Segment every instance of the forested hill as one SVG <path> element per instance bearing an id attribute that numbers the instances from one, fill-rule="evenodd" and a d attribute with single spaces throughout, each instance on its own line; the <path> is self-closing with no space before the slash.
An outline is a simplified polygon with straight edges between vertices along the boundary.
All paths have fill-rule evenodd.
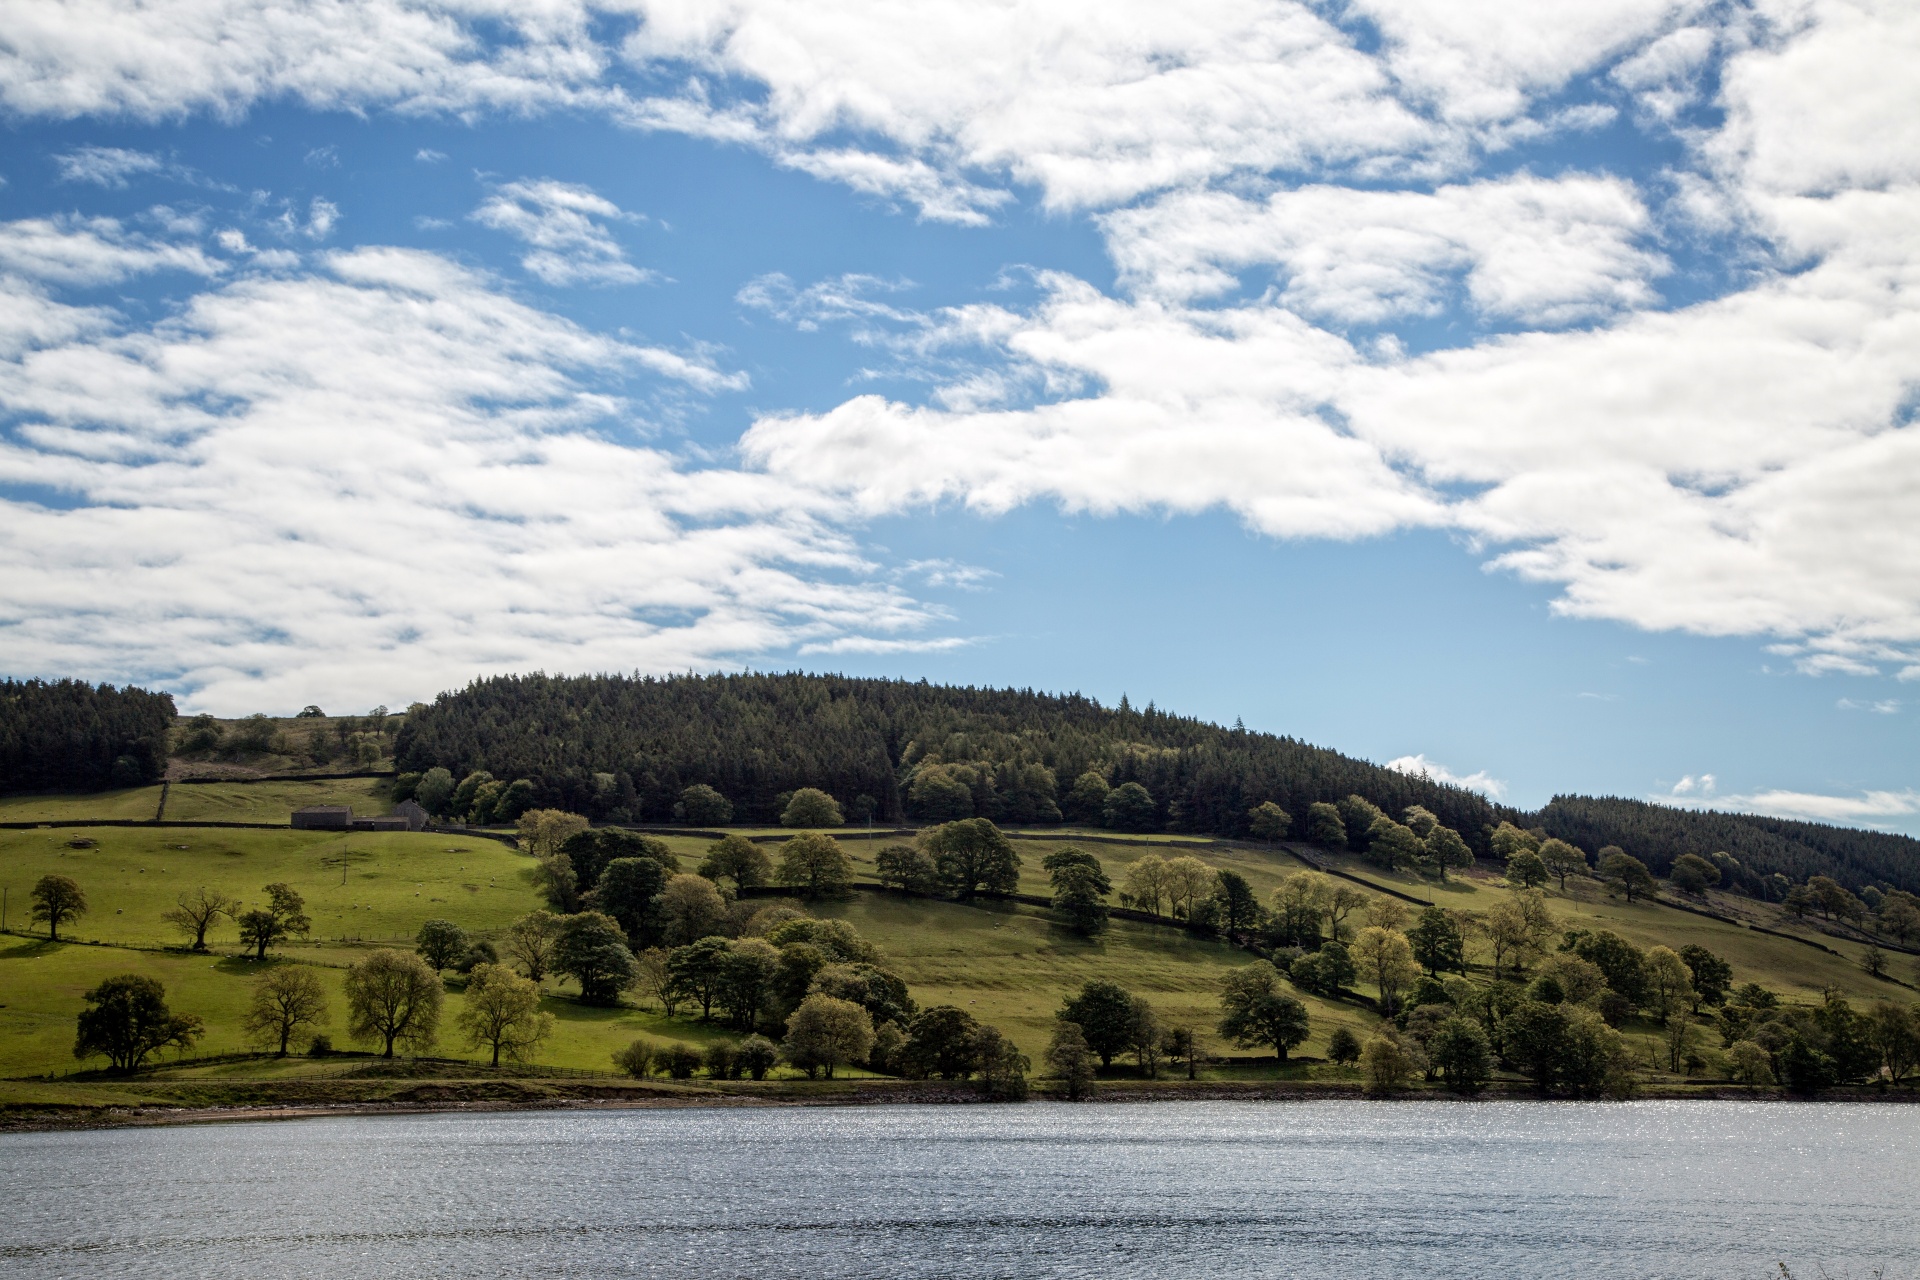
<path id="1" fill-rule="evenodd" d="M 737 822 L 775 822 L 785 794 L 806 786 L 826 790 L 853 816 L 870 807 L 882 821 L 975 814 L 1013 823 L 1098 819 L 1078 781 L 1091 772 L 1112 788 L 1136 781 L 1153 797 L 1155 829 L 1225 834 L 1245 833 L 1249 808 L 1273 800 L 1304 826 L 1308 804 L 1359 794 L 1393 815 L 1419 803 L 1484 853 L 1487 830 L 1501 815 L 1479 794 L 1406 775 L 1285 737 L 1232 729 L 1148 708 L 1107 708 L 1084 696 L 819 675 L 791 674 L 652 677 L 505 676 L 482 680 L 410 713 L 397 739 L 396 758 L 403 771 L 443 766 L 460 778 L 474 770 L 535 783 L 540 803 L 641 822 L 669 822 L 683 787 L 709 784 L 733 803 Z"/>
<path id="2" fill-rule="evenodd" d="M 166 768 L 168 735 L 176 717 L 172 695 L 134 687 L 118 688 L 73 680 L 52 681 L 0 679 L 0 791 L 85 791 L 157 781 Z"/>
<path id="3" fill-rule="evenodd" d="M 1856 891 L 1871 884 L 1920 893 L 1920 841 L 1907 836 L 1769 817 L 1685 810 L 1630 799 L 1557 796 L 1536 816 L 1540 828 L 1591 852 L 1605 845 L 1618 845 L 1663 876 L 1679 854 L 1725 852 L 1740 863 L 1735 875 L 1741 889 L 1753 895 L 1778 899 L 1786 888 L 1775 876 L 1799 883 L 1814 875 L 1825 875 Z"/>

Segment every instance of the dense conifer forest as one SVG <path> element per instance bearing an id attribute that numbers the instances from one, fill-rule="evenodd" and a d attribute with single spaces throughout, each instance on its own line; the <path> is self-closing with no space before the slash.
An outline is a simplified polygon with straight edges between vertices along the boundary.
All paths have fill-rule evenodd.
<path id="1" fill-rule="evenodd" d="M 164 773 L 175 709 L 171 695 L 129 686 L 123 689 L 74 681 L 8 680 L 0 681 L 0 792 L 87 791 L 152 782 Z"/>
<path id="2" fill-rule="evenodd" d="M 541 803 L 615 820 L 670 822 L 684 787 L 706 783 L 732 802 L 736 822 L 775 823 L 789 793 L 805 786 L 824 789 L 855 819 L 869 810 L 881 821 L 986 817 L 1002 823 L 1100 821 L 1106 791 L 1134 783 L 1147 791 L 1152 807 L 1126 824 L 1134 829 L 1245 835 L 1252 807 L 1271 800 L 1303 822 L 1310 804 L 1360 794 L 1390 814 L 1420 804 L 1481 849 L 1498 813 L 1477 793 L 1402 774 L 1293 739 L 1220 726 L 1146 707 L 1105 707 L 1088 697 L 845 677 L 792 674 L 649 677 L 506 676 L 483 680 L 410 712 L 396 743 L 401 770 L 447 769 L 457 778 L 482 769 L 499 779 L 532 780 Z"/>
<path id="3" fill-rule="evenodd" d="M 1656 874 L 1665 875 L 1676 858 L 1686 853 L 1725 852 L 1739 865 L 1720 869 L 1752 896 L 1777 900 L 1785 896 L 1789 882 L 1802 883 L 1812 876 L 1826 876 L 1856 892 L 1870 883 L 1920 893 L 1920 840 L 1901 835 L 1767 817 L 1684 810 L 1631 799 L 1557 796 L 1536 816 L 1522 819 L 1591 852 L 1615 844 L 1641 860 Z"/>

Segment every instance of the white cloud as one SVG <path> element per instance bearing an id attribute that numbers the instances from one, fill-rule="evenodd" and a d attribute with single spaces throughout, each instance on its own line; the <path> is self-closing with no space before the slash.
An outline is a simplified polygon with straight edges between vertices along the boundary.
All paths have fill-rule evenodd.
<path id="1" fill-rule="evenodd" d="M 1022 183 L 1051 211 L 1101 209 L 1126 296 L 1045 274 L 1039 303 L 921 313 L 890 307 L 872 286 L 765 286 L 743 300 L 801 324 L 837 321 L 943 380 L 924 406 L 860 396 L 821 414 L 769 413 L 744 438 L 749 481 L 816 491 L 845 517 L 950 500 L 991 512 L 1038 500 L 1087 511 L 1228 509 L 1277 537 L 1358 537 L 1418 524 L 1460 531 L 1503 569 L 1558 588 L 1561 612 L 1713 634 L 1766 634 L 1805 671 L 1920 670 L 1920 543 L 1909 534 L 1920 481 L 1920 304 L 1920 9 L 1905 0 L 1760 0 L 1748 7 L 1665 0 L 1438 5 L 1422 0 L 1360 0 L 1338 11 L 1284 0 L 1200 0 L 1192 4 L 832 0 L 562 0 L 505 10 L 492 1 L 70 0 L 10 14 L 0 98 L 16 116 L 236 114 L 263 100 L 444 115 L 569 109 L 757 148 L 776 161 L 958 223 L 992 217 Z M 640 276 L 608 230 L 621 211 L 585 188 L 530 182 L 501 187 L 476 216 L 528 241 L 527 270 L 554 283 L 620 283 Z M 1563 130 L 1599 127 L 1627 100 L 1632 120 L 1675 120 L 1686 154 L 1655 194 L 1608 174 L 1486 177 L 1485 156 Z M 1322 326 L 1446 315 L 1456 294 L 1488 324 L 1532 330 L 1409 355 L 1397 336 L 1359 345 Z M 1720 297 L 1668 308 L 1652 288 L 1681 246 L 1721 256 Z M 31 299 L 19 304 L 22 333 L 82 324 Z M 1236 271 L 1273 270 L 1273 291 L 1219 301 Z M 1686 114 L 1712 85 L 1721 126 Z"/>
<path id="2" fill-rule="evenodd" d="M 1836 708 L 1844 710 L 1865 710 L 1876 714 L 1887 715 L 1897 714 L 1903 704 L 1897 699 L 1859 700 L 1848 698 L 1841 698 L 1836 703 Z"/>
<path id="3" fill-rule="evenodd" d="M 1437 783 L 1457 786 L 1480 792 L 1496 800 L 1505 794 L 1506 782 L 1493 777 L 1484 770 L 1462 775 L 1454 773 L 1444 765 L 1429 759 L 1423 753 L 1395 758 L 1384 767 L 1412 776 L 1426 777 Z"/>
<path id="4" fill-rule="evenodd" d="M 798 652 L 803 656 L 849 654 L 886 654 L 946 652 L 975 643 L 971 638 L 953 637 L 926 639 L 892 639 L 863 636 L 848 636 L 825 642 L 810 642 L 801 646 Z"/>
<path id="5" fill-rule="evenodd" d="M 1843 795 L 1775 789 L 1745 794 L 1713 797 L 1680 795 L 1656 797 L 1662 802 L 1693 808 L 1709 808 L 1724 812 L 1754 814 L 1829 823 L 1874 826 L 1885 820 L 1920 814 L 1920 791 L 1910 790 L 1875 790 Z"/>
<path id="6" fill-rule="evenodd" d="M 971 591 L 984 590 L 988 581 L 1001 576 L 996 571 L 943 558 L 910 561 L 901 567 L 902 576 L 918 576 L 928 587 L 937 588 L 948 587 Z"/>
<path id="7" fill-rule="evenodd" d="M 1665 260 L 1635 243 L 1648 232 L 1648 216 L 1632 186 L 1618 179 L 1576 175 L 1549 180 L 1523 174 L 1497 181 L 1442 187 L 1433 192 L 1360 190 L 1326 185 L 1276 192 L 1261 203 L 1217 191 L 1186 193 L 1104 218 L 1116 262 L 1131 285 L 1168 298 L 1197 297 L 1229 288 L 1236 268 L 1274 264 L 1286 282 L 1281 301 L 1298 311 L 1347 323 L 1374 323 L 1409 315 L 1435 315 L 1454 304 L 1449 289 L 1458 279 L 1473 310 L 1497 320 L 1560 326 L 1654 301 L 1648 280 L 1666 271 Z"/>
<path id="8" fill-rule="evenodd" d="M 13 670 L 161 680 L 216 712 L 302 704 L 320 694 L 352 703 L 394 702 L 492 670 L 688 669 L 853 636 L 863 643 L 921 630 L 934 616 L 878 576 L 818 498 L 763 476 L 688 468 L 670 455 L 625 441 L 632 412 L 618 385 L 637 370 L 704 377 L 688 359 L 599 336 L 506 297 L 484 278 L 425 252 L 367 249 L 325 255 L 319 274 L 245 277 L 191 298 L 175 317 L 144 328 L 10 286 L 0 296 L 0 409 L 15 425 L 0 446 L 0 483 L 61 491 L 71 510 L 0 499 L 0 620 Z"/>
<path id="9" fill-rule="evenodd" d="M 157 155 L 134 150 L 88 145 L 55 157 L 62 181 L 90 183 L 104 187 L 125 188 L 131 176 L 160 171 L 166 165 Z"/>
<path id="10" fill-rule="evenodd" d="M 640 220 L 584 186 L 549 180 L 512 182 L 501 187 L 470 215 L 474 220 L 522 240 L 533 248 L 521 261 L 526 271 L 555 286 L 583 284 L 606 285 L 641 283 L 657 276 L 632 265 L 604 222 Z"/>
<path id="11" fill-rule="evenodd" d="M 417 162 L 430 164 L 439 163 L 448 158 L 446 153 L 430 148 L 421 148 L 416 151 L 415 158 Z"/>
<path id="12" fill-rule="evenodd" d="M 220 273 L 222 265 L 194 246 L 155 240 L 126 229 L 119 221 L 109 218 L 66 217 L 49 219 L 29 219 L 0 223 L 0 270 L 52 284 L 71 286 L 100 286 L 156 271 L 180 271 L 205 277 Z"/>

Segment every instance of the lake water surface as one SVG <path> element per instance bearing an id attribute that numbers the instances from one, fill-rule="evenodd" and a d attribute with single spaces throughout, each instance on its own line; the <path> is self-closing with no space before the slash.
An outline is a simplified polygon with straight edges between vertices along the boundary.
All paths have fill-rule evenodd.
<path id="1" fill-rule="evenodd" d="M 73 1277 L 650 1276 L 689 1277 L 1312 1277 L 1778 1277 L 1781 1261 L 1800 1279 L 1920 1275 L 1920 1106 L 1682 1103 L 1575 1104 L 1326 1102 L 666 1110 L 377 1117 L 0 1136 L 0 1275 Z"/>

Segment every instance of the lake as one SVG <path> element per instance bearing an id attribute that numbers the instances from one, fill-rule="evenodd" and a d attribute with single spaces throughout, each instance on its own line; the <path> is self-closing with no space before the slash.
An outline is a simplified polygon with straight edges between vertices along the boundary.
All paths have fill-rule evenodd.
<path id="1" fill-rule="evenodd" d="M 1498 1277 L 1778 1277 L 1781 1261 L 1801 1279 L 1920 1275 L 1920 1107 L 1842 1103 L 1199 1103 L 471 1113 L 0 1135 L 0 1272 L 10 1276 L 266 1277 L 461 1276 L 870 1277 Z"/>

